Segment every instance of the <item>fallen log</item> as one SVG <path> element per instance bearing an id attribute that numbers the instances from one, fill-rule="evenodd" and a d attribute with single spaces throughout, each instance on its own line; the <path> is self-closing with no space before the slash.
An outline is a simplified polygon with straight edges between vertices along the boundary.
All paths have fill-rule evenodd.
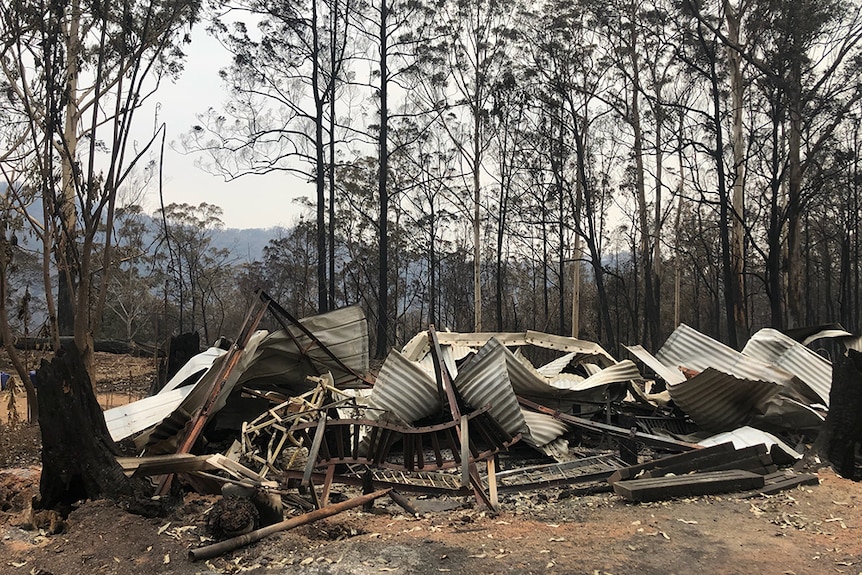
<path id="1" fill-rule="evenodd" d="M 368 494 L 356 497 L 340 503 L 324 507 L 310 512 L 224 541 L 200 548 L 189 550 L 188 556 L 191 561 L 209 559 L 260 540 L 267 536 L 277 532 L 284 531 L 322 519 L 365 504 L 390 493 L 391 487 Z"/>
<path id="2" fill-rule="evenodd" d="M 408 513 L 416 518 L 419 514 L 418 510 L 412 504 L 407 497 L 406 497 L 394 490 L 389 493 L 390 498 L 398 505 Z"/>
<path id="3" fill-rule="evenodd" d="M 149 344 L 116 340 L 94 340 L 94 351 L 122 355 L 132 355 L 140 357 L 151 357 L 155 354 L 164 355 L 162 351 Z M 29 337 L 20 337 L 15 340 L 14 344 L 16 349 L 24 351 L 30 350 L 47 351 L 53 351 L 53 340 L 49 338 Z M 74 338 L 70 336 L 62 336 L 60 339 L 61 347 L 68 347 L 74 344 Z"/>

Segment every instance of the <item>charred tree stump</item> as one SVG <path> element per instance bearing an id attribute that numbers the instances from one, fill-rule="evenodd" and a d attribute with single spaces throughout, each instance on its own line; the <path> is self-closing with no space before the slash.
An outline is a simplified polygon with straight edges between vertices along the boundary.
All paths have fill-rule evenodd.
<path id="1" fill-rule="evenodd" d="M 170 381 L 170 380 L 191 358 L 200 353 L 200 334 L 196 332 L 192 332 L 170 337 L 167 355 L 167 359 L 166 364 L 151 388 L 150 394 L 154 395 Z"/>
<path id="2" fill-rule="evenodd" d="M 40 486 L 40 500 L 35 503 L 38 508 L 59 510 L 65 517 L 73 503 L 82 500 L 106 498 L 131 505 L 137 494 L 141 497 L 145 497 L 144 484 L 126 477 L 115 457 L 118 450 L 107 429 L 103 414 L 92 388 L 90 378 L 76 347 L 62 351 L 49 362 L 44 359 L 37 373 L 39 412 L 39 421 L 42 439 L 42 470 Z"/>
<path id="3" fill-rule="evenodd" d="M 862 443 L 862 353 L 850 349 L 847 356 L 840 355 L 833 367 L 833 374 L 830 395 L 830 406 L 823 430 L 817 441 L 817 451 L 830 462 L 837 473 L 846 478 L 857 480 L 859 475 L 856 469 L 856 452 L 857 444 Z"/>

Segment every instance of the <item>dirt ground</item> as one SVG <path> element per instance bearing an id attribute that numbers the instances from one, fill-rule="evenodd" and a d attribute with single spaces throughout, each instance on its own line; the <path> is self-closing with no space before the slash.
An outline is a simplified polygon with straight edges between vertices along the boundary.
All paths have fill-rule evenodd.
<path id="1" fill-rule="evenodd" d="M 530 574 L 549 573 L 597 575 L 694 573 L 792 575 L 838 573 L 862 575 L 862 484 L 842 479 L 825 467 L 818 470 L 819 486 L 801 487 L 772 496 L 711 496 L 645 504 L 630 504 L 609 492 L 577 497 L 567 488 L 500 495 L 502 512 L 493 518 L 478 508 L 472 498 L 443 498 L 407 494 L 422 514 L 410 518 L 387 497 L 376 501 L 372 511 L 352 510 L 291 531 L 277 533 L 257 543 L 205 562 L 190 562 L 187 550 L 212 542 L 206 528 L 207 514 L 217 498 L 190 493 L 169 517 L 151 519 L 129 514 L 107 501 L 84 502 L 70 514 L 61 533 L 27 529 L 28 503 L 38 488 L 38 427 L 27 425 L 11 431 L 6 424 L 0 430 L 0 573 L 15 575 L 88 573 L 131 574 L 261 573 L 354 574 L 404 573 L 426 575 L 444 573 Z M 122 365 L 119 380 L 136 378 Z M 343 498 L 359 494 L 351 488 L 339 488 Z"/>

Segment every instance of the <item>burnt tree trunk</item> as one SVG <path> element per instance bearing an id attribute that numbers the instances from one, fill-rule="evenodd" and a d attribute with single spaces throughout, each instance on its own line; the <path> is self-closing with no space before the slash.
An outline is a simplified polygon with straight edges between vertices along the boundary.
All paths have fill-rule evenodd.
<path id="1" fill-rule="evenodd" d="M 834 367 L 830 395 L 830 408 L 822 432 L 816 442 L 816 450 L 830 462 L 837 473 L 849 479 L 859 479 L 856 469 L 856 447 L 862 440 L 862 353 L 850 349 L 847 356 L 839 355 Z"/>
<path id="2" fill-rule="evenodd" d="M 107 429 L 102 411 L 94 394 L 89 377 L 79 353 L 73 348 L 64 350 L 50 361 L 43 360 L 37 373 L 39 412 L 39 421 L 42 439 L 42 469 L 38 507 L 58 510 L 65 515 L 73 503 L 81 500 L 105 498 L 130 503 L 137 493 L 144 494 L 143 485 L 126 477 L 116 458 L 118 450 Z"/>

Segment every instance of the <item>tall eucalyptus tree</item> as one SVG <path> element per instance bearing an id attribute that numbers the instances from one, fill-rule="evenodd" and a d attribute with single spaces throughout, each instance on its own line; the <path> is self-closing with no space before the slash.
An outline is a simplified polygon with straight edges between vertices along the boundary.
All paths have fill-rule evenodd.
<path id="1" fill-rule="evenodd" d="M 210 30 L 231 53 L 231 63 L 220 73 L 231 94 L 223 110 L 209 109 L 183 141 L 186 149 L 207 152 L 212 160 L 204 163 L 205 168 L 227 179 L 244 175 L 284 171 L 314 181 L 316 212 L 318 310 L 322 312 L 330 308 L 327 238 L 327 174 L 332 174 L 334 142 L 339 138 L 332 104 L 348 71 L 346 21 L 350 4 L 340 0 L 216 0 L 213 5 L 216 11 Z"/>

